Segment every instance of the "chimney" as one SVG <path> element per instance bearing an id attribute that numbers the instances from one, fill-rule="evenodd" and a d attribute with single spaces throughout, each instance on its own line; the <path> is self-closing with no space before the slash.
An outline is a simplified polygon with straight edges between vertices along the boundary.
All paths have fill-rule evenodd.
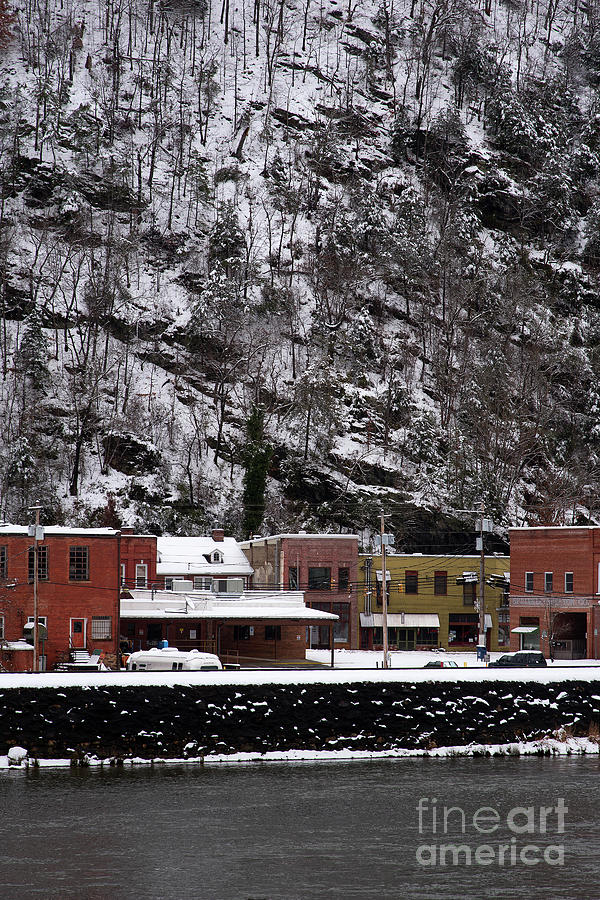
<path id="1" fill-rule="evenodd" d="M 133 535 L 134 533 L 134 528 L 131 526 L 125 526 L 121 528 L 121 534 L 126 535 Z"/>
<path id="2" fill-rule="evenodd" d="M 223 529 L 212 529 L 212 538 L 215 543 L 224 542 L 225 533 Z"/>

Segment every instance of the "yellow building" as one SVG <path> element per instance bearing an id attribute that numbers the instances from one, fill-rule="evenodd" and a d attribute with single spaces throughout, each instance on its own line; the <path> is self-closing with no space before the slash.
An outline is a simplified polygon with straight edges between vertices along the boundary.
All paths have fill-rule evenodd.
<path id="1" fill-rule="evenodd" d="M 407 650 L 434 648 L 453 650 L 475 649 L 478 642 L 479 624 L 479 585 L 480 555 L 456 556 L 388 553 L 386 562 L 388 593 L 388 639 L 390 649 Z M 489 650 L 503 650 L 509 647 L 508 591 L 510 556 L 485 556 L 484 606 L 486 626 L 486 642 Z M 359 554 L 358 574 L 359 635 L 361 649 L 380 649 L 382 645 L 382 563 L 380 555 Z"/>

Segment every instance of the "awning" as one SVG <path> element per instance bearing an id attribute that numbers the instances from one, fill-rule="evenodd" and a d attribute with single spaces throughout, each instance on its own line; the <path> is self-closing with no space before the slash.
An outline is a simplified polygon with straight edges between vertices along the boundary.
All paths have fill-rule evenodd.
<path id="1" fill-rule="evenodd" d="M 522 634 L 530 634 L 535 632 L 539 630 L 539 626 L 519 626 L 511 629 L 511 633 Z"/>
<path id="2" fill-rule="evenodd" d="M 376 573 L 376 578 L 378 582 L 382 582 L 382 570 L 377 570 Z M 391 580 L 391 575 L 390 571 L 386 569 L 386 582 Z"/>
<path id="3" fill-rule="evenodd" d="M 388 627 L 401 627 L 412 628 L 416 627 L 433 628 L 440 628 L 439 616 L 436 614 L 387 614 L 387 621 Z M 383 627 L 383 616 L 380 612 L 370 615 L 361 612 L 360 617 L 361 627 Z"/>
<path id="4" fill-rule="evenodd" d="M 492 618 L 490 614 L 485 614 L 484 619 L 484 626 L 486 630 L 488 629 L 492 629 L 493 627 L 493 623 Z"/>

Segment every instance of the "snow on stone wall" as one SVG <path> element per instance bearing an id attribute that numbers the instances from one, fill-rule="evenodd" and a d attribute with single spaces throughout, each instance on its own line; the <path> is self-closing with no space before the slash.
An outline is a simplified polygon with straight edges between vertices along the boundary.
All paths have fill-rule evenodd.
<path id="1" fill-rule="evenodd" d="M 563 728 L 567 734 L 584 735 L 597 733 L 600 716 L 600 695 L 594 682 L 534 683 L 496 681 L 464 685 L 456 682 L 315 684 L 279 685 L 207 685 L 66 687 L 61 690 L 20 688 L 0 692 L 0 754 L 6 754 L 13 745 L 26 748 L 32 758 L 77 760 L 89 755 L 105 758 L 194 758 L 215 754 L 301 750 L 362 750 L 381 751 L 400 748 L 428 750 L 437 747 L 462 746 L 475 742 L 494 744 L 537 739 Z"/>

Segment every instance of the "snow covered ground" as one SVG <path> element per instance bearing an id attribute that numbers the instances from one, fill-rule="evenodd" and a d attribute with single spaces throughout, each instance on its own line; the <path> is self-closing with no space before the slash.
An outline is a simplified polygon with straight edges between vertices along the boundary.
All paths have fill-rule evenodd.
<path id="1" fill-rule="evenodd" d="M 0 690 L 25 687 L 52 688 L 78 687 L 89 688 L 138 686 L 191 685 L 262 685 L 323 684 L 365 682 L 377 683 L 396 682 L 415 683 L 442 679 L 469 682 L 494 681 L 524 681 L 549 682 L 587 680 L 600 681 L 600 662 L 592 660 L 558 662 L 543 668 L 489 668 L 475 661 L 474 654 L 392 653 L 392 668 L 387 670 L 374 666 L 377 661 L 381 664 L 381 654 L 366 654 L 359 651 L 340 651 L 336 668 L 302 669 L 249 669 L 236 671 L 186 672 L 95 672 L 86 673 L 0 674 Z M 460 666 L 446 669 L 424 668 L 425 662 L 432 658 L 439 659 L 448 657 L 458 662 Z M 325 654 L 318 661 L 325 661 L 327 651 L 311 651 L 311 654 Z"/>
<path id="2" fill-rule="evenodd" d="M 391 668 L 422 668 L 427 662 L 445 660 L 457 662 L 459 667 L 472 667 L 485 668 L 487 664 L 477 661 L 475 651 L 453 652 L 433 650 L 429 651 L 390 651 Z M 382 668 L 383 655 L 382 651 L 335 650 L 335 668 Z M 558 660 L 552 663 L 548 660 L 548 665 L 562 668 L 566 666 L 600 666 L 600 660 L 590 659 L 580 660 Z M 328 665 L 330 660 L 330 652 L 326 650 L 308 650 L 306 654 L 307 659 Z M 494 661 L 509 651 L 490 653 L 490 660 Z"/>
<path id="3" fill-rule="evenodd" d="M 327 762 L 357 761 L 425 757 L 438 759 L 475 756 L 506 756 L 513 757 L 537 755 L 558 756 L 585 755 L 598 755 L 600 746 L 589 738 L 559 737 L 554 736 L 532 741 L 515 742 L 506 744 L 487 744 L 473 743 L 463 746 L 442 747 L 429 750 L 400 748 L 381 751 L 345 750 L 293 750 L 256 753 L 241 752 L 230 754 L 216 754 L 199 757 L 165 759 L 161 758 L 147 759 L 139 757 L 123 760 L 124 766 L 235 764 Z M 73 764 L 72 759 L 30 759 L 24 751 L 12 757 L 0 756 L 0 771 L 9 768 L 13 771 L 24 770 L 33 766 L 40 768 L 70 768 Z M 109 766 L 112 761 L 90 756 L 84 761 L 88 767 Z"/>

